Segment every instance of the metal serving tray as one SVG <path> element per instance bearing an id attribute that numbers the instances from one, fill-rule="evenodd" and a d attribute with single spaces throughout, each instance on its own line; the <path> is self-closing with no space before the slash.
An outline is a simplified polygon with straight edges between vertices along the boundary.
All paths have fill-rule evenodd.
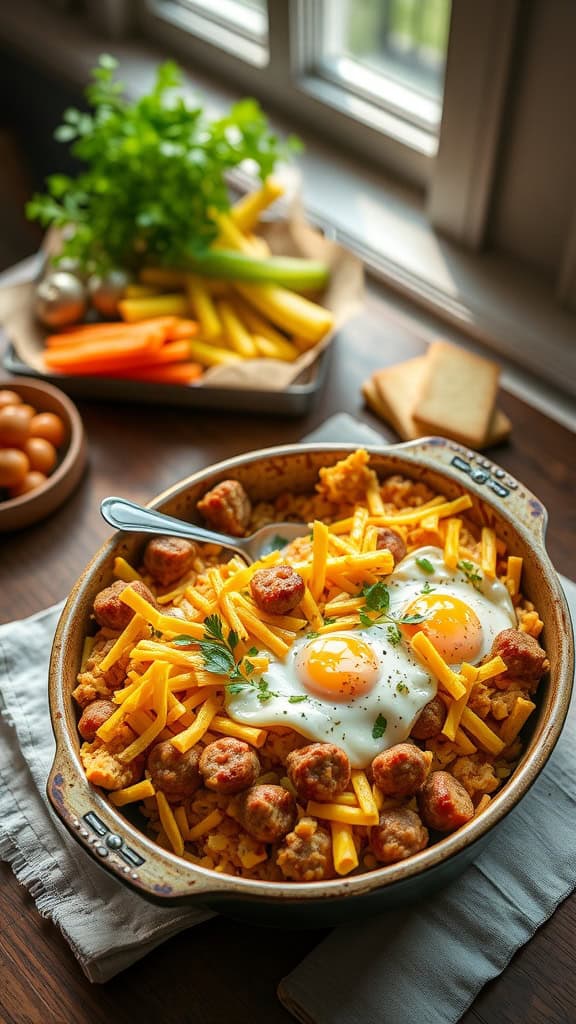
<path id="1" fill-rule="evenodd" d="M 308 412 L 324 384 L 333 343 L 324 350 L 316 361 L 301 374 L 300 378 L 283 391 L 238 389 L 197 385 L 178 385 L 151 383 L 100 377 L 87 377 L 41 374 L 20 360 L 12 345 L 8 343 L 3 360 L 4 369 L 11 373 L 48 381 L 73 398 L 86 398 L 109 402 L 125 402 L 188 407 L 195 409 L 207 408 L 231 410 L 240 412 L 300 416 Z"/>

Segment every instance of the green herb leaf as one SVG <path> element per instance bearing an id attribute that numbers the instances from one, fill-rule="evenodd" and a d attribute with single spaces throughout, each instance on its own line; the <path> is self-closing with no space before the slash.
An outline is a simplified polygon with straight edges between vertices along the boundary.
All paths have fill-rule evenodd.
<path id="1" fill-rule="evenodd" d="M 382 714 L 379 714 L 376 719 L 373 726 L 372 731 L 372 739 L 378 739 L 382 737 L 387 727 L 387 721 Z"/>
<path id="2" fill-rule="evenodd" d="M 470 582 L 476 590 L 480 590 L 480 585 L 482 581 L 482 576 L 477 565 L 467 560 L 460 560 L 457 564 L 457 568 L 461 570 L 465 576 L 468 582 Z"/>
<path id="3" fill-rule="evenodd" d="M 427 594 L 432 592 L 436 589 L 432 586 L 431 586 L 428 580 L 426 580 L 423 585 L 421 592 L 423 594 Z"/>
<path id="4" fill-rule="evenodd" d="M 401 624 L 410 625 L 415 624 L 419 624 L 423 622 L 428 618 L 428 614 L 413 614 L 400 617 L 398 617 L 397 622 Z"/>
<path id="5" fill-rule="evenodd" d="M 225 642 L 223 634 L 223 624 L 221 618 L 216 614 L 212 614 L 205 619 L 204 623 L 205 633 L 208 637 L 212 637 L 223 643 Z"/>
<path id="6" fill-rule="evenodd" d="M 325 625 L 329 625 L 333 624 L 337 621 L 336 618 L 332 617 L 324 617 L 323 621 Z"/>
<path id="7" fill-rule="evenodd" d="M 242 684 L 234 682 L 234 683 L 227 684 L 226 688 L 228 693 L 235 694 L 242 692 L 246 689 L 247 684 Z"/>
<path id="8" fill-rule="evenodd" d="M 401 694 L 402 693 L 408 693 L 409 689 L 407 685 L 401 682 L 399 682 L 396 687 L 396 691 Z"/>
<path id="9" fill-rule="evenodd" d="M 401 632 L 399 628 L 395 623 L 390 623 L 387 628 L 387 632 L 388 640 L 392 646 L 397 646 L 401 642 L 402 636 Z"/>
<path id="10" fill-rule="evenodd" d="M 390 602 L 390 596 L 388 588 L 383 582 L 377 582 L 368 587 L 363 590 L 363 595 L 366 601 L 366 606 L 370 611 L 387 612 Z"/>
<path id="11" fill-rule="evenodd" d="M 426 573 L 431 575 L 434 571 L 434 567 L 430 561 L 424 557 L 416 558 L 416 564 Z"/>
<path id="12" fill-rule="evenodd" d="M 149 92 L 133 102 L 126 96 L 123 84 L 116 80 L 117 61 L 109 55 L 102 55 L 86 92 L 90 112 L 68 109 L 55 134 L 58 140 L 70 146 L 72 155 L 83 167 L 64 190 L 61 175 L 48 181 L 46 195 L 34 197 L 27 207 L 27 215 L 47 226 L 72 226 L 75 232 L 64 241 L 62 256 L 77 259 L 85 270 L 103 272 L 116 266 L 135 271 L 144 264 L 188 268 L 192 259 L 204 256 L 219 230 L 212 212 L 229 210 L 228 172 L 249 160 L 262 179 L 270 175 L 278 161 L 296 149 L 293 140 L 283 145 L 271 129 L 258 103 L 250 98 L 235 104 L 225 116 L 214 119 L 198 103 L 181 94 L 182 74 L 176 63 L 167 62 L 157 67 L 156 78 Z"/>
<path id="13" fill-rule="evenodd" d="M 288 698 L 288 702 L 292 704 L 300 703 L 308 700 L 307 695 L 293 695 Z"/>
<path id="14" fill-rule="evenodd" d="M 363 609 L 359 609 L 359 619 L 360 623 L 363 627 L 368 628 L 372 627 L 376 622 L 373 618 L 366 613 Z"/>
<path id="15" fill-rule="evenodd" d="M 251 646 L 247 652 L 247 656 L 250 657 L 254 657 L 258 655 L 259 653 L 258 648 L 254 646 Z"/>

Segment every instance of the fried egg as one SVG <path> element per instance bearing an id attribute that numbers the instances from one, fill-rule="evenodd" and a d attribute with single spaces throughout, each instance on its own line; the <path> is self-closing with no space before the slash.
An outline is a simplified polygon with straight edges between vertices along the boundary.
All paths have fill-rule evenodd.
<path id="1" fill-rule="evenodd" d="M 450 569 L 445 565 L 443 549 L 434 547 L 426 547 L 410 554 L 401 561 L 387 580 L 390 596 L 390 609 L 393 615 L 399 618 L 422 616 L 424 621 L 400 626 L 404 635 L 409 640 L 418 629 L 424 631 L 449 666 L 458 667 L 464 661 L 476 664 L 489 653 L 495 636 L 503 630 L 516 626 L 516 616 L 508 590 L 500 580 L 487 577 L 476 564 L 464 561 L 459 563 L 460 568 Z"/>
<path id="2" fill-rule="evenodd" d="M 488 652 L 497 633 L 517 623 L 508 591 L 500 581 L 487 578 L 479 568 L 449 570 L 445 565 L 442 549 L 427 547 L 407 556 L 385 580 L 390 599 L 387 618 L 371 627 L 360 626 L 356 629 L 298 637 L 284 660 L 272 656 L 262 685 L 236 685 L 226 698 L 227 712 L 233 720 L 254 726 L 288 726 L 311 740 L 334 743 L 346 752 L 353 767 L 365 768 L 379 752 L 406 739 L 421 710 L 436 694 L 437 682 L 412 652 L 409 642 L 413 634 L 421 628 L 448 663 L 458 668 L 463 660 L 477 664 Z M 416 617 L 420 622 L 404 622 Z"/>

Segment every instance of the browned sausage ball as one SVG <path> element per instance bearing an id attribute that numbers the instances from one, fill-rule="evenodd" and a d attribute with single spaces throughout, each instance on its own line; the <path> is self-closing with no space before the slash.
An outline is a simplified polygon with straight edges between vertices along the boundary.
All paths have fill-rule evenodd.
<path id="1" fill-rule="evenodd" d="M 349 759 L 345 752 L 332 743 L 315 743 L 289 752 L 286 761 L 287 773 L 301 800 L 329 801 L 344 791 L 349 783 L 351 770 Z"/>
<path id="2" fill-rule="evenodd" d="M 78 723 L 78 730 L 85 741 L 91 742 L 95 739 L 97 730 L 105 723 L 118 708 L 118 705 L 111 701 L 103 699 L 93 701 L 85 707 Z"/>
<path id="3" fill-rule="evenodd" d="M 250 584 L 252 596 L 258 607 L 264 612 L 275 615 L 285 614 L 295 609 L 300 603 L 304 595 L 305 589 L 304 579 L 289 565 L 281 565 L 276 567 L 258 570 L 253 574 Z"/>
<path id="4" fill-rule="evenodd" d="M 398 862 L 416 853 L 425 848 L 428 842 L 428 832 L 415 812 L 408 808 L 398 808 L 380 812 L 379 824 L 370 828 L 370 844 L 373 854 L 380 863 L 389 864 Z"/>
<path id="5" fill-rule="evenodd" d="M 93 610 L 96 621 L 101 626 L 120 631 L 126 627 L 135 614 L 129 606 L 121 601 L 119 596 L 128 586 L 155 607 L 156 602 L 154 597 L 146 585 L 140 581 L 136 581 L 126 584 L 123 580 L 118 580 L 100 592 L 95 598 Z"/>
<path id="6" fill-rule="evenodd" d="M 474 808 L 471 798 L 461 783 L 450 774 L 443 771 L 435 771 L 428 776 L 417 796 L 419 810 L 423 821 L 429 828 L 442 832 L 451 832 L 457 829 L 471 819 L 474 815 Z"/>
<path id="7" fill-rule="evenodd" d="M 425 705 L 412 727 L 410 735 L 415 739 L 422 740 L 432 738 L 440 733 L 446 719 L 447 711 L 445 705 L 439 697 L 434 697 L 429 703 Z"/>
<path id="8" fill-rule="evenodd" d="M 534 638 L 528 634 L 513 628 L 509 628 L 499 633 L 494 639 L 490 657 L 501 656 L 507 667 L 507 675 L 520 679 L 534 689 L 541 677 L 549 667 L 545 652 Z"/>
<path id="9" fill-rule="evenodd" d="M 146 546 L 144 554 L 144 566 L 156 582 L 163 586 L 167 586 L 184 576 L 191 568 L 197 550 L 196 545 L 185 539 L 166 536 L 159 536 L 150 540 Z"/>
<path id="10" fill-rule="evenodd" d="M 276 858 L 276 862 L 284 877 L 296 881 L 319 881 L 333 876 L 333 870 L 331 837 L 328 831 L 311 818 L 302 818 L 285 838 Z"/>
<path id="11" fill-rule="evenodd" d="M 387 549 L 392 553 L 395 565 L 404 558 L 407 552 L 406 544 L 401 536 L 395 531 L 386 527 L 380 527 L 377 531 L 377 538 L 376 545 L 377 549 Z"/>
<path id="12" fill-rule="evenodd" d="M 228 794 L 237 793 L 253 784 L 260 773 L 260 762 L 254 749 L 246 742 L 230 737 L 226 737 L 208 744 L 201 753 L 199 765 L 200 772 L 203 777 L 205 786 L 209 789 Z"/>
<path id="13" fill-rule="evenodd" d="M 167 797 L 178 798 L 183 798 L 195 792 L 201 782 L 198 764 L 200 756 L 194 747 L 184 753 L 179 752 L 169 740 L 160 743 L 153 747 L 148 756 L 147 767 L 154 788 L 165 793 Z"/>
<path id="14" fill-rule="evenodd" d="M 293 795 L 280 786 L 269 784 L 261 784 L 249 788 L 236 797 L 235 810 L 238 819 L 245 830 L 260 842 L 272 843 L 284 837 L 293 827 L 297 817 L 296 804 Z"/>
<path id="15" fill-rule="evenodd" d="M 200 511 L 210 526 L 219 531 L 235 536 L 241 536 L 245 534 L 251 514 L 251 503 L 241 483 L 235 480 L 225 480 L 206 493 L 197 506 Z"/>
<path id="16" fill-rule="evenodd" d="M 422 785 L 428 774 L 431 757 L 414 745 L 407 743 L 399 743 L 382 752 L 374 758 L 371 765 L 374 782 L 385 795 L 399 798 L 413 796 Z"/>

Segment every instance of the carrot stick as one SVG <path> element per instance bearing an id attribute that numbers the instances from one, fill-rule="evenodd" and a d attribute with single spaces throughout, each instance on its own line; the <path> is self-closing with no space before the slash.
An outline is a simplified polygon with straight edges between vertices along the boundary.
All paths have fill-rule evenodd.
<path id="1" fill-rule="evenodd" d="M 125 370 L 117 372 L 103 373 L 102 376 L 109 376 L 121 379 L 130 379 L 144 382 L 182 384 L 187 384 L 199 378 L 202 374 L 202 368 L 198 363 L 190 362 L 184 362 L 172 364 L 146 367 L 141 369 Z"/>
<path id="2" fill-rule="evenodd" d="M 66 347 L 73 345 L 111 338 L 133 337 L 138 334 L 147 332 L 152 328 L 164 328 L 167 338 L 173 336 L 173 332 L 178 330 L 179 318 L 170 316 L 143 320 L 133 324 L 128 324 L 123 321 L 79 326 L 66 329 L 58 333 L 47 336 L 44 344 L 49 348 Z M 196 322 L 187 320 L 182 322 L 190 326 Z"/>
<path id="3" fill-rule="evenodd" d="M 186 361 L 190 357 L 189 343 L 186 339 L 164 343 L 157 351 L 143 354 L 140 350 L 112 358 L 108 357 L 96 358 L 78 361 L 70 367 L 66 367 L 67 372 L 72 372 L 76 366 L 80 375 L 101 375 L 109 372 L 113 374 L 134 369 L 137 370 Z"/>
<path id="4" fill-rule="evenodd" d="M 158 350 L 164 341 L 165 330 L 152 330 L 142 333 L 131 338 L 121 339 L 105 339 L 85 344 L 80 348 L 76 347 L 62 348 L 45 351 L 43 356 L 45 365 L 50 368 L 69 370 L 70 368 L 81 369 L 83 364 L 96 361 L 116 360 L 120 361 L 128 355 L 143 354 L 149 354 Z"/>

